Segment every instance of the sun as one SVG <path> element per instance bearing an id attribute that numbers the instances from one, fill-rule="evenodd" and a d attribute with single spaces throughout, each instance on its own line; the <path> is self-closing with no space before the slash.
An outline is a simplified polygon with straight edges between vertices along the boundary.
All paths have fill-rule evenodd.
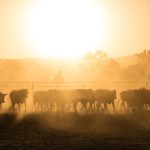
<path id="1" fill-rule="evenodd" d="M 34 6 L 27 10 L 26 21 L 26 36 L 28 40 L 31 44 L 34 49 L 34 55 L 38 57 L 79 57 L 83 55 L 88 51 L 95 50 L 99 44 L 105 42 L 105 37 L 107 34 L 107 19 L 106 12 L 102 9 L 98 8 L 94 2 L 94 0 L 74 0 L 76 1 L 68 0 L 39 0 Z"/>

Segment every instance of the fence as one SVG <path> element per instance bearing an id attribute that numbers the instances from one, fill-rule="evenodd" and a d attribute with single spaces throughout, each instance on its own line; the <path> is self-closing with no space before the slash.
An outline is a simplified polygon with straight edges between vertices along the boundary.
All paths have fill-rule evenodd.
<path id="1" fill-rule="evenodd" d="M 39 90 L 57 89 L 67 89 L 84 88 L 82 89 L 86 88 L 99 89 L 97 88 L 110 89 L 116 89 L 121 90 L 135 88 L 141 88 L 145 87 L 146 88 L 150 88 L 150 84 L 146 82 L 125 82 L 115 81 L 113 82 L 60 82 L 62 83 L 56 82 L 0 82 L 0 91 L 8 92 L 15 89 L 27 88 L 30 91 L 28 92 L 33 92 Z"/>

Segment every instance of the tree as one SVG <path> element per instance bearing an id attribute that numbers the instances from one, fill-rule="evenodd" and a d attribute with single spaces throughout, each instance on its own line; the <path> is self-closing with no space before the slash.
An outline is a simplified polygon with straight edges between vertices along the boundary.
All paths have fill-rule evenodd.
<path id="1" fill-rule="evenodd" d="M 107 53 L 101 51 L 97 51 L 94 53 L 88 52 L 83 58 L 82 66 L 83 74 L 84 74 L 87 81 L 102 81 L 107 80 L 105 81 L 111 80 L 115 80 L 117 74 L 120 67 L 119 63 L 117 62 L 113 59 L 108 57 Z"/>
<path id="2" fill-rule="evenodd" d="M 143 50 L 143 52 L 138 54 L 137 55 L 137 63 L 143 67 L 143 73 L 145 82 L 150 82 L 150 50 Z"/>

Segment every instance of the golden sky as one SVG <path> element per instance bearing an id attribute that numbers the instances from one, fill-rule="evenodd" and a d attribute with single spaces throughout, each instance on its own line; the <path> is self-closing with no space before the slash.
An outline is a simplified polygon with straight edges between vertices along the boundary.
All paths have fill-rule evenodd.
<path id="1" fill-rule="evenodd" d="M 128 55 L 142 51 L 144 49 L 150 49 L 150 0 L 0 0 L 0 58 L 13 58 L 36 57 L 64 57 L 81 56 L 87 51 L 94 51 L 100 49 L 107 52 L 110 56 L 117 56 Z"/>

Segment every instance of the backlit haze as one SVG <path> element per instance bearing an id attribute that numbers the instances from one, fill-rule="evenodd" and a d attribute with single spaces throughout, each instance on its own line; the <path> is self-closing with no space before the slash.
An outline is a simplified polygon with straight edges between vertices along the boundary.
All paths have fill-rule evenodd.
<path id="1" fill-rule="evenodd" d="M 118 56 L 129 55 L 140 52 L 144 49 L 150 49 L 150 1 L 148 0 L 0 0 L 0 58 L 37 58 L 50 57 L 52 58 L 81 57 L 88 51 L 103 50 L 111 56 Z"/>

